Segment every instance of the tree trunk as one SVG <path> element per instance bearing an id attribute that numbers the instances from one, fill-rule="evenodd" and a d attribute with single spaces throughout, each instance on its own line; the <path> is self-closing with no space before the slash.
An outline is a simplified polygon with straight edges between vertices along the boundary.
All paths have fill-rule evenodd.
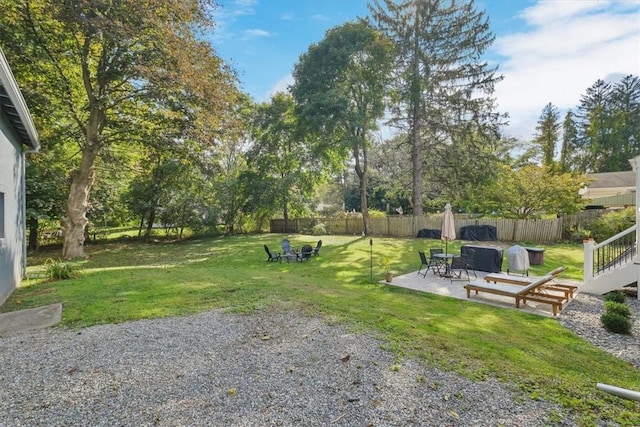
<path id="1" fill-rule="evenodd" d="M 418 127 L 414 124 L 411 137 L 412 151 L 411 151 L 413 175 L 412 177 L 413 207 L 413 217 L 423 217 L 423 201 L 422 192 L 423 188 L 422 183 L 423 176 L 422 172 L 423 168 L 422 167 L 421 144 Z M 417 119 L 418 113 L 413 116 Z"/>
<path id="2" fill-rule="evenodd" d="M 368 161 L 367 156 L 368 152 L 367 150 L 366 141 L 362 137 L 362 160 L 360 159 L 359 146 L 354 146 L 353 153 L 355 160 L 355 171 L 359 179 L 359 187 L 361 206 L 361 211 L 363 218 L 364 233 L 368 236 L 373 234 L 373 229 L 370 216 L 368 209 L 367 184 L 368 184 L 368 169 L 367 165 Z"/>
<path id="3" fill-rule="evenodd" d="M 152 232 L 153 227 L 155 220 L 155 213 L 156 211 L 154 207 L 149 214 L 147 225 L 145 233 L 145 237 L 150 237 Z"/>
<path id="4" fill-rule="evenodd" d="M 30 218 L 28 222 L 29 232 L 28 250 L 35 250 L 38 248 L 39 228 L 39 223 L 37 218 Z"/>
<path id="5" fill-rule="evenodd" d="M 80 167 L 71 173 L 71 182 L 67 206 L 66 216 L 61 219 L 61 225 L 64 232 L 64 240 L 62 258 L 67 260 L 84 256 L 85 228 L 88 222 L 86 215 L 90 190 L 95 178 L 94 163 L 99 150 L 98 144 L 87 145 L 82 152 Z"/>

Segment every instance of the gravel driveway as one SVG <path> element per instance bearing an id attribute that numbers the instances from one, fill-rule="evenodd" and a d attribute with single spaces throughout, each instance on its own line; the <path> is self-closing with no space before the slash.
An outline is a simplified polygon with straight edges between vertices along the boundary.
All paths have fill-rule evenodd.
<path id="1" fill-rule="evenodd" d="M 396 361 L 392 352 L 384 350 L 385 344 L 366 334 L 352 332 L 344 327 L 296 313 L 256 313 L 249 315 L 228 314 L 216 310 L 195 315 L 97 326 L 79 330 L 51 329 L 0 339 L 0 425 L 9 426 L 373 426 L 516 426 L 575 425 L 575 421 L 555 405 L 525 398 L 513 388 L 493 380 L 473 382 L 458 375 L 424 367 L 411 360 Z"/>

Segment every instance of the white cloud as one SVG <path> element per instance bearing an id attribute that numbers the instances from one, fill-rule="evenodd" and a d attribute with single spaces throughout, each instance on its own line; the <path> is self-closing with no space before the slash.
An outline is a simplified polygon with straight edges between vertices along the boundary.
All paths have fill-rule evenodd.
<path id="1" fill-rule="evenodd" d="M 288 13 L 283 13 L 280 18 L 282 20 L 287 21 L 291 21 L 295 20 L 295 14 L 291 12 L 286 12 Z"/>
<path id="2" fill-rule="evenodd" d="M 522 15 L 529 26 L 526 31 L 510 34 L 496 39 L 495 51 L 502 57 L 499 71 L 506 77 L 496 88 L 499 110 L 511 113 L 509 134 L 524 139 L 531 139 L 535 130 L 535 125 L 545 105 L 550 102 L 563 111 L 578 106 L 581 95 L 598 79 L 604 79 L 613 75 L 639 74 L 640 67 L 640 3 L 635 2 L 635 7 L 613 7 L 609 1 L 541 1 L 535 6 L 525 9 Z"/>
<path id="3" fill-rule="evenodd" d="M 214 19 L 216 26 L 216 30 L 211 36 L 212 40 L 219 42 L 235 37 L 233 33 L 230 29 L 239 16 L 255 15 L 254 5 L 258 4 L 258 0 L 231 0 L 223 2 L 213 13 Z"/>
<path id="4" fill-rule="evenodd" d="M 530 7 L 526 8 L 521 15 L 530 25 L 544 25 L 550 22 L 557 21 L 562 21 L 568 18 L 571 18 L 582 13 L 600 9 L 601 10 L 609 6 L 611 2 L 602 0 L 584 0 L 580 1 L 572 0 L 556 0 L 550 1 L 542 2 Z"/>
<path id="5" fill-rule="evenodd" d="M 294 84 L 294 80 L 292 74 L 288 74 L 283 77 L 274 84 L 269 91 L 266 98 L 270 98 L 274 95 L 279 92 L 289 93 L 289 86 Z"/>
<path id="6" fill-rule="evenodd" d="M 265 30 L 259 29 L 249 29 L 245 31 L 245 35 L 249 37 L 271 37 L 271 33 Z"/>

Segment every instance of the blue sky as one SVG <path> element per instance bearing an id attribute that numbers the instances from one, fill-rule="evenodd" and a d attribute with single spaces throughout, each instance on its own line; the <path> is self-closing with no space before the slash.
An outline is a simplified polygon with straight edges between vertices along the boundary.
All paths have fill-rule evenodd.
<path id="1" fill-rule="evenodd" d="M 495 89 L 500 112 L 510 113 L 510 123 L 506 134 L 525 140 L 531 139 L 543 107 L 550 101 L 563 112 L 578 105 L 581 95 L 598 79 L 618 81 L 621 76 L 628 74 L 640 75 L 640 0 L 476 0 L 476 7 L 487 12 L 496 41 L 486 56 L 487 61 L 497 64 L 504 79 Z M 238 71 L 243 90 L 259 102 L 267 101 L 277 91 L 284 91 L 292 81 L 291 74 L 294 65 L 311 44 L 321 41 L 327 30 L 368 13 L 367 0 L 217 0 L 221 7 L 216 13 L 217 28 L 209 39 L 220 55 Z"/>

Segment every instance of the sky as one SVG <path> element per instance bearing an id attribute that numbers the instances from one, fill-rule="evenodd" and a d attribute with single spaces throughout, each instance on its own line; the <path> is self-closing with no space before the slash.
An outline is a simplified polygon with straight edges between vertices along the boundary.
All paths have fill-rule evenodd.
<path id="1" fill-rule="evenodd" d="M 577 108 L 582 94 L 599 79 L 615 83 L 626 74 L 640 75 L 640 0 L 475 0 L 476 9 L 486 11 L 496 41 L 483 57 L 491 64 L 498 66 L 498 73 L 505 77 L 496 87 L 495 95 L 499 112 L 509 113 L 509 124 L 505 129 L 505 134 L 525 141 L 533 139 L 537 122 L 546 104 L 551 103 L 559 109 L 562 119 L 567 110 Z M 267 102 L 276 91 L 285 91 L 293 81 L 291 75 L 294 65 L 311 44 L 320 42 L 328 29 L 369 14 L 366 0 L 218 0 L 220 7 L 215 14 L 216 27 L 209 40 L 222 58 L 238 72 L 242 89 L 258 102 Z"/>

